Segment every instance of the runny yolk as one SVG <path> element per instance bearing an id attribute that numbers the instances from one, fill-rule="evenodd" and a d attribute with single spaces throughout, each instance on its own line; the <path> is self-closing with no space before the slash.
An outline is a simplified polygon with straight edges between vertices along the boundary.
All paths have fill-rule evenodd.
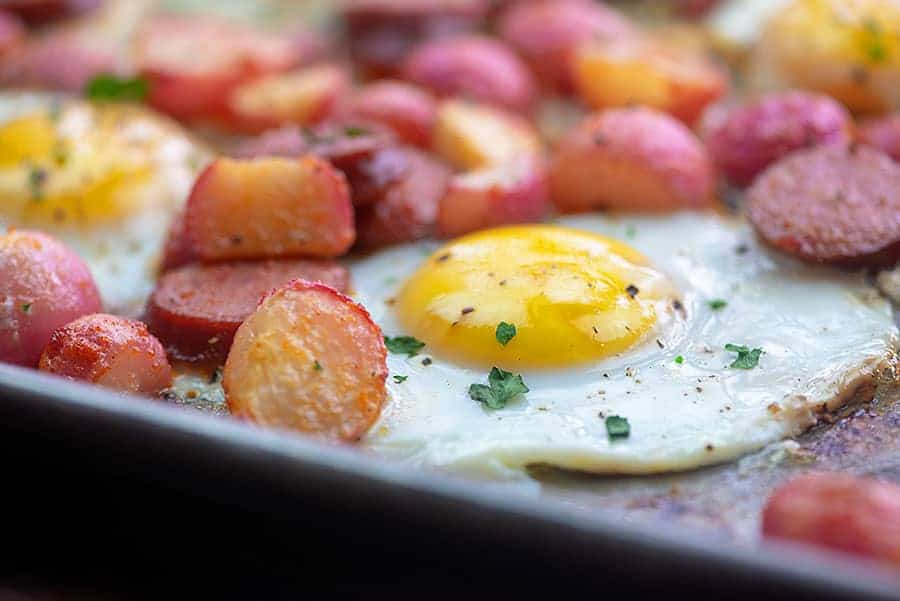
<path id="1" fill-rule="evenodd" d="M 99 108 L 92 112 L 82 108 L 80 115 L 85 122 L 84 131 L 75 136 L 61 132 L 60 118 L 41 111 L 0 125 L 0 203 L 4 217 L 16 224 L 81 223 L 114 220 L 130 213 L 141 201 L 141 189 L 151 174 L 151 163 L 148 151 L 120 137 L 115 120 L 102 114 L 103 109 Z"/>
<path id="2" fill-rule="evenodd" d="M 669 298 L 671 288 L 664 275 L 653 269 L 639 252 L 620 242 L 598 235 L 555 225 L 509 226 L 462 237 L 435 252 L 403 286 L 395 306 L 402 325 L 411 334 L 425 342 L 434 353 L 470 365 L 528 368 L 562 367 L 588 363 L 623 352 L 643 339 L 657 322 L 658 306 Z M 516 335 L 504 345 L 498 340 L 497 327 L 502 321 L 515 326 Z"/>

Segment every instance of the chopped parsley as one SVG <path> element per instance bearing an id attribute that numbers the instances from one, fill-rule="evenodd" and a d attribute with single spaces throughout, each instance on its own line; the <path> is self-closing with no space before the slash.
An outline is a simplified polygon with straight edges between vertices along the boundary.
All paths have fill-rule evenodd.
<path id="1" fill-rule="evenodd" d="M 32 302 L 22 303 L 21 308 L 22 312 L 27 314 L 28 312 L 29 314 L 32 306 Z"/>
<path id="2" fill-rule="evenodd" d="M 725 344 L 726 351 L 737 353 L 737 357 L 730 365 L 731 368 L 744 369 L 751 369 L 757 366 L 761 355 L 764 351 L 760 348 L 749 349 L 747 346 L 731 344 Z"/>
<path id="3" fill-rule="evenodd" d="M 863 38 L 863 49 L 869 60 L 874 63 L 880 63 L 885 61 L 888 57 L 888 50 L 886 44 L 885 35 L 879 22 L 873 19 L 867 19 L 864 24 L 865 34 Z"/>
<path id="4" fill-rule="evenodd" d="M 630 434 L 630 424 L 626 418 L 615 415 L 613 416 L 608 416 L 605 420 L 605 424 L 608 436 L 610 440 L 624 438 L 628 438 Z"/>
<path id="5" fill-rule="evenodd" d="M 501 409 L 505 407 L 508 401 L 519 395 L 529 391 L 523 380 L 521 375 L 512 373 L 493 366 L 488 378 L 489 385 L 479 384 L 472 384 L 469 388 L 469 395 L 471 399 L 484 404 L 493 409 Z"/>
<path id="6" fill-rule="evenodd" d="M 410 336 L 399 336 L 393 337 L 385 336 L 384 341 L 387 348 L 391 353 L 400 354 L 408 354 L 409 357 L 415 356 L 426 344 L 420 341 L 414 337 Z"/>
<path id="7" fill-rule="evenodd" d="M 313 369 L 316 371 L 321 371 L 323 370 L 323 366 L 321 364 L 318 360 L 315 360 L 313 364 Z"/>
<path id="8" fill-rule="evenodd" d="M 357 126 L 348 126 L 344 128 L 344 132 L 345 136 L 352 138 L 363 136 L 369 133 L 367 129 Z"/>
<path id="9" fill-rule="evenodd" d="M 675 357 L 674 361 L 675 363 L 680 365 L 684 363 L 685 360 L 683 356 L 681 355 L 679 355 Z"/>
<path id="10" fill-rule="evenodd" d="M 509 343 L 511 339 L 517 335 L 516 325 L 505 322 L 500 322 L 497 326 L 495 335 L 497 340 L 501 345 L 505 346 Z"/>
<path id="11" fill-rule="evenodd" d="M 396 383 L 401 383 L 407 380 L 409 376 L 403 375 L 394 375 L 393 378 Z"/>
<path id="12" fill-rule="evenodd" d="M 725 308 L 729 303 L 723 299 L 714 299 L 707 302 L 708 306 L 712 309 L 717 311 Z"/>
<path id="13" fill-rule="evenodd" d="M 126 101 L 139 102 L 145 99 L 149 91 L 149 84 L 147 80 L 140 78 L 122 78 L 106 74 L 94 77 L 85 87 L 85 94 L 90 100 L 111 101 Z"/>
<path id="14" fill-rule="evenodd" d="M 46 182 L 48 175 L 46 169 L 38 166 L 32 166 L 29 171 L 28 176 L 28 184 L 32 201 L 41 201 L 44 197 L 44 185 Z"/>
<path id="15" fill-rule="evenodd" d="M 68 161 L 69 155 L 68 150 L 62 142 L 58 142 L 54 147 L 53 152 L 53 158 L 56 165 L 60 166 L 64 166 Z"/>

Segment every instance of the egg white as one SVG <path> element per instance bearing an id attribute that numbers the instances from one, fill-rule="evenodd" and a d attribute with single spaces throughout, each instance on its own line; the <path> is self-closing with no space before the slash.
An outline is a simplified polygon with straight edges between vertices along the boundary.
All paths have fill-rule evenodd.
<path id="1" fill-rule="evenodd" d="M 732 459 L 809 428 L 823 405 L 833 410 L 892 361 L 898 334 L 889 305 L 860 275 L 804 265 L 760 247 L 748 225 L 728 218 L 693 213 L 654 217 L 571 216 L 558 222 L 623 240 L 643 253 L 680 288 L 685 317 L 663 325 L 633 350 L 593 365 L 564 370 L 523 372 L 529 391 L 500 410 L 488 410 L 466 394 L 470 383 L 486 381 L 487 370 L 460 367 L 429 353 L 428 346 L 415 357 L 393 354 L 387 359 L 391 375 L 409 376 L 400 384 L 389 377 L 390 401 L 362 444 L 368 450 L 419 465 L 497 476 L 511 475 L 535 463 L 593 472 L 639 474 L 688 469 Z M 391 301 L 404 281 L 437 245 L 431 242 L 393 248 L 353 262 L 350 267 L 357 297 L 389 336 L 402 334 Z M 765 349 L 756 369 L 729 368 L 736 355 L 723 349 L 729 343 Z M 609 440 L 603 418 L 612 414 L 627 418 L 632 429 L 628 439 Z M 728 306 L 716 312 L 707 304 L 712 299 L 726 299 Z"/>
<path id="2" fill-rule="evenodd" d="M 112 107 L 126 111 L 128 117 L 120 120 L 112 133 L 134 153 L 140 153 L 151 167 L 151 176 L 130 192 L 136 196 L 132 211 L 112 219 L 98 219 L 91 222 L 63 221 L 23 222 L 0 206 L 0 233 L 10 227 L 24 227 L 41 230 L 56 237 L 73 249 L 88 265 L 98 287 L 106 311 L 136 317 L 155 284 L 158 263 L 170 222 L 186 199 L 198 171 L 210 158 L 210 154 L 174 123 L 148 110 L 136 107 Z M 105 108 L 83 101 L 67 100 L 47 94 L 12 92 L 0 94 L 0 126 L 15 118 L 44 111 L 58 111 L 57 132 L 75 144 L 70 153 L 90 152 L 86 140 L 97 140 L 87 135 L 94 125 L 97 112 Z"/>

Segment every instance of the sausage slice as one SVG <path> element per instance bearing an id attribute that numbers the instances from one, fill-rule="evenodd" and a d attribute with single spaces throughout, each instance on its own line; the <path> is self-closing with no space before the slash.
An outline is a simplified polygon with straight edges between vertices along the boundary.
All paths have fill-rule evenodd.
<path id="1" fill-rule="evenodd" d="M 900 258 L 900 166 L 879 151 L 862 146 L 825 146 L 792 154 L 774 165 L 760 175 L 748 192 L 748 217 L 761 238 L 776 248 L 805 261 L 834 264 L 849 267 L 891 265 Z"/>
<path id="2" fill-rule="evenodd" d="M 161 339 L 170 355 L 176 359 L 197 362 L 221 363 L 225 359 L 236 331 L 245 318 L 255 310 L 261 298 L 270 291 L 296 278 L 323 282 L 341 291 L 348 290 L 349 276 L 345 268 L 331 261 L 300 260 L 273 261 L 238 262 L 209 265 L 194 264 L 167 272 L 160 279 L 148 302 L 145 318 L 152 332 Z"/>

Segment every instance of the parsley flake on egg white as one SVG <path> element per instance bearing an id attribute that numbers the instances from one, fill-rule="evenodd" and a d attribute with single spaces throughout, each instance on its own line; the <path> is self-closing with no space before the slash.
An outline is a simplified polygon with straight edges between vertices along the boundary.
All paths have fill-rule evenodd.
<path id="1" fill-rule="evenodd" d="M 399 336 L 393 337 L 385 336 L 384 341 L 387 348 L 391 353 L 400 354 L 408 354 L 409 358 L 415 356 L 426 344 L 412 336 Z"/>
<path id="2" fill-rule="evenodd" d="M 753 369 L 758 365 L 759 359 L 764 350 L 760 348 L 751 349 L 747 346 L 731 344 L 725 344 L 726 351 L 737 353 L 737 357 L 730 365 L 731 368 L 744 369 Z"/>
<path id="3" fill-rule="evenodd" d="M 529 391 L 523 380 L 521 375 L 512 373 L 493 366 L 488 378 L 489 385 L 479 384 L 471 384 L 469 388 L 469 396 L 474 400 L 482 403 L 493 409 L 501 409 L 505 407 L 508 401 Z"/>

